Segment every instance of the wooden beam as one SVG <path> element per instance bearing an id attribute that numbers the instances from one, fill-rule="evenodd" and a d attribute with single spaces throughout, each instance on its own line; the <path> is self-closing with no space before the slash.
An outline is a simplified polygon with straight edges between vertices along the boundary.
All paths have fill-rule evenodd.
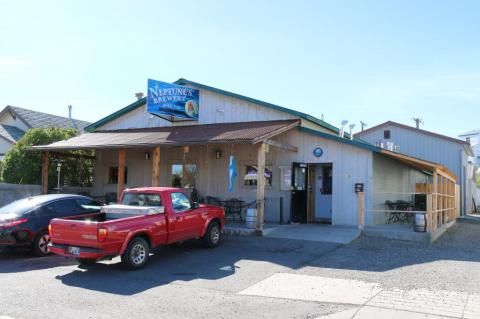
<path id="1" fill-rule="evenodd" d="M 257 152 L 257 213 L 257 225 L 256 230 L 259 235 L 263 235 L 264 219 L 265 197 L 265 162 L 266 144 L 262 142 L 258 145 Z"/>
<path id="2" fill-rule="evenodd" d="M 153 149 L 152 166 L 152 186 L 155 187 L 159 187 L 160 185 L 160 147 L 156 147 Z"/>
<path id="3" fill-rule="evenodd" d="M 49 151 L 44 151 L 42 154 L 42 186 L 41 188 L 42 194 L 47 194 L 48 192 L 48 182 L 49 162 Z"/>
<path id="4" fill-rule="evenodd" d="M 364 216 L 365 212 L 365 193 L 363 192 L 358 192 L 357 195 L 357 202 L 358 216 L 357 221 L 358 229 L 361 231 L 365 230 L 364 229 L 364 224 L 365 220 Z"/>
<path id="5" fill-rule="evenodd" d="M 117 197 L 119 200 L 122 192 L 125 188 L 125 170 L 126 154 L 126 150 L 124 149 L 119 149 L 118 154 L 118 174 L 117 193 Z"/>
<path id="6" fill-rule="evenodd" d="M 427 194 L 426 197 L 426 215 L 427 231 L 428 233 L 432 233 L 433 231 L 433 214 L 432 210 L 433 202 L 433 195 L 431 194 Z"/>
<path id="7" fill-rule="evenodd" d="M 298 147 L 291 145 L 279 142 L 274 140 L 268 139 L 264 140 L 264 142 L 268 145 L 280 148 L 281 149 L 297 153 L 298 151 Z"/>

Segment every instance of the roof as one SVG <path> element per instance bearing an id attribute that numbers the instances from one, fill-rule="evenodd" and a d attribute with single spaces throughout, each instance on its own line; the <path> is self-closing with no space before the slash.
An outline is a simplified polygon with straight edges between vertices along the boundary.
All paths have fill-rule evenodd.
<path id="1" fill-rule="evenodd" d="M 25 132 L 17 127 L 3 124 L 0 124 L 0 136 L 5 139 L 13 143 L 15 143 L 23 136 Z"/>
<path id="2" fill-rule="evenodd" d="M 90 122 L 74 119 L 69 118 L 36 111 L 14 106 L 8 105 L 4 109 L 0 114 L 0 116 L 9 111 L 13 112 L 14 116 L 16 116 L 30 128 L 41 128 L 52 127 L 69 128 L 73 128 L 78 130 L 83 131 L 86 126 L 90 125 Z"/>
<path id="3" fill-rule="evenodd" d="M 195 82 L 181 78 L 173 83 L 175 84 L 180 85 L 187 85 L 191 86 L 238 99 L 262 106 L 279 111 L 296 116 L 296 117 L 310 121 L 331 131 L 339 134 L 339 129 L 336 127 L 324 121 L 305 113 L 297 111 L 284 107 L 245 96 Z M 145 97 L 113 113 L 86 127 L 85 130 L 89 132 L 93 132 L 98 128 L 130 112 L 146 104 L 146 97 Z"/>
<path id="4" fill-rule="evenodd" d="M 224 123 L 182 126 L 176 126 L 136 129 L 130 129 L 110 131 L 101 131 L 83 134 L 64 141 L 59 141 L 48 145 L 31 147 L 32 150 L 67 150 L 90 149 L 153 147 L 164 145 L 178 146 L 185 145 L 216 143 L 248 143 L 255 144 L 259 142 L 292 129 L 300 124 L 300 120 L 280 120 L 276 121 L 267 121 Z"/>
<path id="5" fill-rule="evenodd" d="M 429 131 L 406 125 L 396 122 L 392 121 L 388 121 L 381 124 L 377 125 L 355 134 L 355 137 L 360 137 L 369 133 L 373 131 L 378 130 L 384 127 L 389 126 L 394 126 L 415 132 L 417 133 L 431 136 L 446 140 L 452 142 L 464 145 L 466 144 L 469 145 L 466 141 L 450 137 Z"/>
<path id="6" fill-rule="evenodd" d="M 475 129 L 477 130 L 473 130 L 465 132 L 459 135 L 459 137 L 467 137 L 473 135 L 479 135 L 480 133 L 480 129 Z"/>

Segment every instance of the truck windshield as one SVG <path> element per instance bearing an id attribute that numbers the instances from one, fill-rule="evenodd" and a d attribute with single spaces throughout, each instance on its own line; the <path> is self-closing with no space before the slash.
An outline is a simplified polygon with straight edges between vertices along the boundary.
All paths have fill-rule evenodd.
<path id="1" fill-rule="evenodd" d="M 138 206 L 147 206 L 152 207 L 162 206 L 161 202 L 161 198 L 159 194 L 140 193 L 128 192 L 123 195 L 122 202 L 123 205 Z"/>

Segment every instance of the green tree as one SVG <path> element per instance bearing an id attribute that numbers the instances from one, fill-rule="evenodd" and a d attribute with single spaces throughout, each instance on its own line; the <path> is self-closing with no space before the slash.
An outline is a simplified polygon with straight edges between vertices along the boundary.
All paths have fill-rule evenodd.
<path id="1" fill-rule="evenodd" d="M 3 163 L 2 178 L 4 182 L 22 184 L 41 184 L 41 169 L 42 157 L 41 152 L 27 150 L 30 146 L 44 145 L 76 136 L 79 132 L 74 129 L 66 129 L 53 127 L 47 128 L 36 128 L 28 130 L 12 149 L 6 153 Z M 81 155 L 91 155 L 91 152 L 81 151 L 68 152 L 70 156 L 61 158 L 62 162 L 62 182 L 67 180 L 70 185 L 90 186 L 92 182 L 93 163 L 93 159 L 89 158 L 82 158 Z M 55 161 L 57 160 L 50 156 L 49 177 L 49 188 L 56 186 L 57 176 Z"/>

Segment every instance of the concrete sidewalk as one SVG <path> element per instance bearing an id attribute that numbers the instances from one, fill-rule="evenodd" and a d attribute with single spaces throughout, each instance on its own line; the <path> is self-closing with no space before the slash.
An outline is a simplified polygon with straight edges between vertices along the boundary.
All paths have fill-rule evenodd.
<path id="1" fill-rule="evenodd" d="M 348 244 L 350 243 L 361 235 L 360 231 L 355 227 L 339 226 L 335 226 L 323 224 L 289 224 L 285 225 L 271 224 L 265 224 L 263 233 L 264 237 L 273 238 L 300 240 L 320 242 L 326 242 L 342 244 Z M 246 228 L 245 224 L 237 223 L 227 223 L 225 230 L 225 234 L 235 235 L 252 236 L 256 234 L 255 229 Z"/>

